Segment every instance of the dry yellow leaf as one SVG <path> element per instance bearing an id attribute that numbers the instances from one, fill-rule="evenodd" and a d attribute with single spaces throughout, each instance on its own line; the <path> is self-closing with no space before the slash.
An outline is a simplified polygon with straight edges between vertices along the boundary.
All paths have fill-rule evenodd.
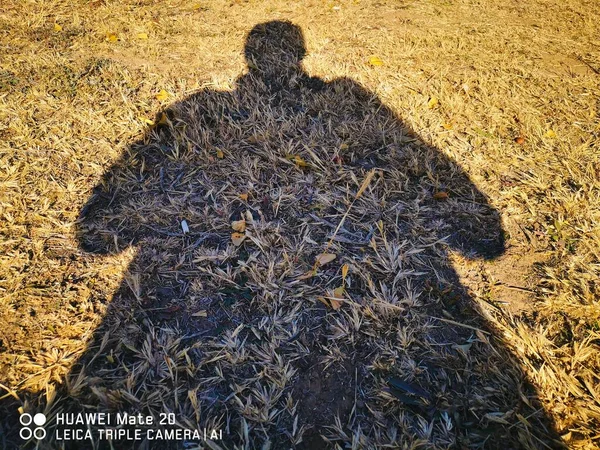
<path id="1" fill-rule="evenodd" d="M 369 64 L 374 67 L 381 66 L 383 65 L 383 60 L 377 56 L 371 56 L 369 59 Z"/>
<path id="2" fill-rule="evenodd" d="M 341 306 L 343 302 L 341 300 L 345 299 L 344 298 L 344 293 L 345 291 L 344 286 L 340 286 L 334 290 L 332 298 L 329 298 L 331 305 L 334 310 L 338 310 Z"/>
<path id="3" fill-rule="evenodd" d="M 233 230 L 238 232 L 242 233 L 245 231 L 246 227 L 246 223 L 245 219 L 240 219 L 242 220 L 234 221 L 231 224 Z"/>
<path id="4" fill-rule="evenodd" d="M 360 188 L 355 197 L 355 199 L 358 199 L 364 192 L 367 188 L 371 181 L 375 173 L 375 169 L 371 169 L 365 178 Z"/>
<path id="5" fill-rule="evenodd" d="M 157 100 L 162 101 L 167 100 L 169 97 L 169 93 L 163 89 L 155 96 Z"/>
<path id="6" fill-rule="evenodd" d="M 288 160 L 293 162 L 302 167 L 304 167 L 308 164 L 306 162 L 301 156 L 297 155 L 287 155 L 285 158 Z"/>
<path id="7" fill-rule="evenodd" d="M 108 32 L 110 33 L 106 33 L 106 39 L 110 42 L 116 42 L 118 39 L 118 37 L 116 33 L 112 33 Z"/>
<path id="8" fill-rule="evenodd" d="M 329 301 L 331 303 L 331 307 L 336 310 L 336 311 L 342 307 L 342 302 L 333 298 L 330 298 Z"/>
<path id="9" fill-rule="evenodd" d="M 249 195 L 248 193 L 241 193 L 243 194 L 239 194 L 239 198 L 244 201 L 248 201 Z"/>
<path id="10" fill-rule="evenodd" d="M 319 266 L 323 266 L 336 259 L 337 255 L 335 254 L 327 253 L 323 253 L 316 256 L 316 264 Z"/>
<path id="11" fill-rule="evenodd" d="M 152 126 L 156 123 L 153 120 L 143 117 L 139 119 L 147 125 Z"/>
<path id="12" fill-rule="evenodd" d="M 231 234 L 232 243 L 236 246 L 240 246 L 246 238 L 246 235 L 241 233 L 235 232 Z"/>
<path id="13" fill-rule="evenodd" d="M 344 264 L 342 267 L 341 271 L 342 273 L 342 277 L 344 280 L 347 276 L 349 271 L 349 268 L 348 264 Z"/>
<path id="14" fill-rule="evenodd" d="M 308 165 L 305 160 L 298 155 L 295 155 L 293 161 L 300 167 L 307 167 Z"/>
<path id="15" fill-rule="evenodd" d="M 431 97 L 429 101 L 428 102 L 428 106 L 431 110 L 432 109 L 439 105 L 439 101 L 437 97 Z"/>
<path id="16" fill-rule="evenodd" d="M 555 131 L 551 129 L 549 129 L 545 134 L 546 137 L 551 138 L 556 138 L 556 136 L 557 136 Z"/>
<path id="17" fill-rule="evenodd" d="M 331 306 L 328 300 L 324 297 L 317 297 L 318 300 L 322 302 L 325 306 L 330 307 L 331 307 Z"/>
<path id="18" fill-rule="evenodd" d="M 54 25 L 54 30 L 55 32 L 59 32 L 63 30 L 62 26 L 56 23 Z"/>
<path id="19" fill-rule="evenodd" d="M 148 38 L 148 37 L 147 33 L 143 32 L 137 34 L 137 38 L 143 40 L 147 40 Z"/>
<path id="20" fill-rule="evenodd" d="M 296 278 L 298 280 L 302 280 L 311 278 L 315 276 L 316 272 L 314 269 L 307 272 Z"/>
<path id="21" fill-rule="evenodd" d="M 447 130 L 451 130 L 453 127 L 452 123 L 448 122 L 442 124 L 443 128 Z"/>
<path id="22" fill-rule="evenodd" d="M 158 120 L 157 125 L 166 125 L 168 122 L 168 118 L 166 114 L 164 112 L 160 114 L 159 122 Z"/>
<path id="23" fill-rule="evenodd" d="M 217 158 L 222 159 L 224 158 L 224 152 L 221 150 L 217 150 L 216 154 L 217 156 Z"/>

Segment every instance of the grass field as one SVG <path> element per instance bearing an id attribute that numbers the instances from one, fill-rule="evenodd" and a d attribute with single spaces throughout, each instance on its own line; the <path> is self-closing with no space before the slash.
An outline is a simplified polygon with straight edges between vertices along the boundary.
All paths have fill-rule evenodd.
<path id="1" fill-rule="evenodd" d="M 596 1 L 555 0 L 305 1 L 3 1 L 0 10 L 0 448 L 307 448 L 600 448 L 600 10 Z M 220 429 L 224 439 L 181 441 L 57 442 L 55 415 L 65 412 L 174 413 L 178 428 Z M 26 442 L 19 437 L 19 413 L 43 412 L 48 418 L 46 440 Z"/>

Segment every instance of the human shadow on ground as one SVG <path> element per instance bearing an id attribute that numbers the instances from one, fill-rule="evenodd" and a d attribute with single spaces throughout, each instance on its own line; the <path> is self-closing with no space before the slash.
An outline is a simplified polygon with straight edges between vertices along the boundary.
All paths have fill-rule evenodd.
<path id="1" fill-rule="evenodd" d="M 178 427 L 223 430 L 223 440 L 213 441 L 224 448 L 329 448 L 335 446 L 412 448 L 539 448 L 559 446 L 549 420 L 514 358 L 486 323 L 473 299 L 469 298 L 448 258 L 451 250 L 470 258 L 492 259 L 503 253 L 505 244 L 499 214 L 459 166 L 441 151 L 427 144 L 373 94 L 348 77 L 325 81 L 307 74 L 299 65 L 306 52 L 301 30 L 289 22 L 275 21 L 256 25 L 248 35 L 245 48 L 248 72 L 238 78 L 232 91 L 203 90 L 169 106 L 156 116 L 155 124 L 106 172 L 83 208 L 76 232 L 82 250 L 111 255 L 133 246 L 137 252 L 96 333 L 55 400 L 46 407 L 49 431 L 55 431 L 55 414 L 61 411 L 159 414 L 173 412 Z M 185 441 L 123 440 L 114 443 L 120 448 L 183 448 Z M 325 251 L 338 257 L 315 269 L 315 258 Z M 75 448 L 82 442 L 62 443 Z"/>

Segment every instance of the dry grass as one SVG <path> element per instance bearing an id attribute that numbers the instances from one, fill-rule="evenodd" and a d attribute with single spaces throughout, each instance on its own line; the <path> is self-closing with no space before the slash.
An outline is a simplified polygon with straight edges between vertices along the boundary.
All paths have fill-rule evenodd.
<path id="1" fill-rule="evenodd" d="M 0 233 L 0 443 L 4 449 L 20 444 L 15 425 L 19 407 L 29 411 L 110 411 L 175 412 L 180 425 L 224 428 L 223 448 L 550 448 L 598 448 L 600 440 L 600 207 L 600 75 L 600 15 L 595 1 L 559 1 L 301 2 L 99 2 L 3 2 L 0 11 Z M 257 61 L 258 71 L 248 70 L 242 53 L 246 34 L 258 23 L 287 19 L 303 28 L 307 49 L 302 68 L 312 79 L 291 67 L 284 75 L 264 72 L 274 61 Z M 338 258 L 304 278 L 349 210 L 328 251 Z M 231 221 L 246 219 L 246 239 L 240 247 L 231 244 Z M 352 202 L 371 168 L 377 172 L 360 198 Z M 346 285 L 342 303 L 331 303 L 334 289 Z M 164 88 L 169 98 L 155 98 Z M 372 55 L 384 65 L 369 64 Z"/>

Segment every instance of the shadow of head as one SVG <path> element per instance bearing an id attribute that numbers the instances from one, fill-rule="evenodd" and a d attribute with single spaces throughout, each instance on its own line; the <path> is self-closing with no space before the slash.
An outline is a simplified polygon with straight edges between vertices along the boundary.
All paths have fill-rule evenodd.
<path id="1" fill-rule="evenodd" d="M 305 41 L 301 28 L 288 21 L 271 21 L 256 25 L 247 35 L 244 52 L 247 63 L 251 70 L 258 70 L 262 72 L 275 72 L 282 71 L 291 67 L 297 67 L 306 54 Z"/>

